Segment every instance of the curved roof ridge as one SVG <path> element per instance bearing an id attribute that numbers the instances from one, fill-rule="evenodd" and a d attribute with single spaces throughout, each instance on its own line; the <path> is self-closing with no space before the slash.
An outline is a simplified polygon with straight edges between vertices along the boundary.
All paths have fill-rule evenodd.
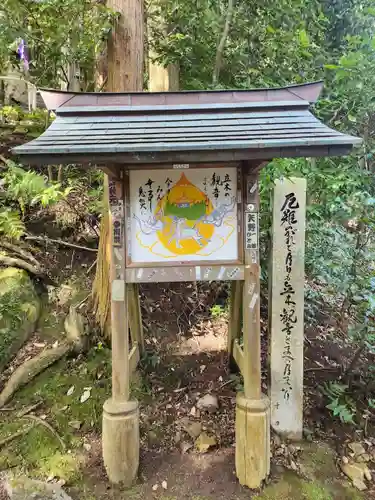
<path id="1" fill-rule="evenodd" d="M 40 89 L 40 93 L 48 109 L 53 110 L 64 107 L 101 106 L 146 106 L 215 104 L 219 106 L 224 103 L 294 101 L 307 101 L 312 104 L 318 99 L 323 87 L 323 82 L 319 81 L 280 87 L 271 88 L 220 90 L 168 92 L 122 92 L 116 93 L 110 92 L 82 93 L 44 89 Z"/>

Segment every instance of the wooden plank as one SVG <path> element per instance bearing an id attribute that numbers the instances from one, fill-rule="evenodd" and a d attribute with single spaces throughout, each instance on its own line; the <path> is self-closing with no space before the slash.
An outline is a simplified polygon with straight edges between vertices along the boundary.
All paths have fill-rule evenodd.
<path id="1" fill-rule="evenodd" d="M 229 314 L 228 333 L 228 337 L 227 348 L 229 356 L 233 355 L 234 342 L 239 338 L 242 330 L 242 319 L 241 315 L 242 307 L 243 281 L 232 281 L 231 288 L 230 301 Z"/>
<path id="2" fill-rule="evenodd" d="M 116 113 L 108 115 L 103 113 L 82 115 L 77 111 L 77 116 L 62 116 L 58 110 L 56 119 L 50 127 L 54 127 L 58 124 L 73 124 L 82 123 L 87 124 L 91 123 L 95 120 L 104 124 L 111 123 L 122 123 L 137 127 L 139 122 L 150 123 L 161 122 L 160 116 L 169 127 L 168 122 L 178 121 L 181 116 L 186 120 L 199 121 L 213 120 L 213 116 L 217 120 L 240 119 L 244 118 L 259 119 L 301 117 L 306 117 L 315 118 L 313 114 L 307 110 L 285 111 L 279 111 L 275 110 L 260 112 L 226 112 L 222 113 L 219 109 L 216 113 L 185 113 L 181 115 L 175 114 L 155 113 L 148 115 L 146 120 L 144 115 L 133 115 Z"/>
<path id="3" fill-rule="evenodd" d="M 95 145 L 100 144 L 108 148 L 125 145 L 127 149 L 132 148 L 137 145 L 144 145 L 146 141 L 148 145 L 156 144 L 160 145 L 162 140 L 163 147 L 174 147 L 183 138 L 186 145 L 193 142 L 198 146 L 198 144 L 205 149 L 207 145 L 214 141 L 231 142 L 236 141 L 241 139 L 245 142 L 253 141 L 266 142 L 276 140 L 285 140 L 286 142 L 301 139 L 307 142 L 311 139 L 324 138 L 334 139 L 336 137 L 340 137 L 340 134 L 334 134 L 327 132 L 302 131 L 301 133 L 287 134 L 280 134 L 276 133 L 268 134 L 250 134 L 250 133 L 226 135 L 222 136 L 220 133 L 209 136 L 190 136 L 186 134 L 184 137 L 165 137 L 159 136 L 150 138 L 144 137 L 131 138 L 122 136 L 107 136 L 104 138 L 97 138 L 86 136 L 76 137 L 72 138 L 68 137 L 62 138 L 46 138 L 37 142 L 42 146 L 62 146 L 75 148 L 78 144 L 81 148 L 84 145 L 90 148 L 90 145 Z"/>
<path id="4" fill-rule="evenodd" d="M 244 366 L 245 362 L 244 353 L 243 349 L 240 347 L 238 339 L 235 339 L 233 345 L 233 349 L 232 354 L 235 361 L 242 375 L 244 374 Z"/>
<path id="5" fill-rule="evenodd" d="M 183 142 L 177 142 L 170 144 L 159 142 L 151 144 L 146 142 L 141 145 L 133 143 L 98 144 L 83 145 L 75 144 L 68 147 L 55 145 L 43 146 L 39 142 L 35 141 L 23 148 L 24 155 L 26 153 L 62 154 L 64 155 L 72 153 L 90 155 L 110 152 L 112 158 L 119 153 L 135 153 L 135 158 L 139 157 L 140 153 L 152 153 L 151 157 L 164 152 L 174 153 L 179 152 L 182 158 L 188 158 L 188 151 L 199 150 L 202 155 L 202 150 L 207 151 L 214 151 L 219 162 L 222 150 L 251 149 L 268 149 L 292 147 L 298 147 L 329 146 L 342 144 L 351 146 L 355 144 L 359 144 L 361 140 L 342 135 L 343 136 L 291 139 L 271 139 L 262 141 L 252 140 L 246 140 L 238 141 L 232 140 L 223 142 L 219 139 L 212 141 L 206 141 L 189 143 Z M 169 161 L 176 162 L 182 161 L 178 157 L 175 156 Z M 249 158 L 258 158 L 253 153 L 246 152 Z M 205 157 L 201 159 L 208 161 Z M 309 156 L 307 149 L 306 156 Z M 267 152 L 267 157 L 271 153 Z M 233 156 L 233 161 L 237 158 Z M 193 160 L 185 160 L 188 162 Z M 162 161 L 161 158 L 157 161 Z"/>
<path id="6" fill-rule="evenodd" d="M 54 131 L 60 130 L 64 132 L 83 129 L 90 130 L 117 130 L 115 129 L 123 130 L 155 128 L 168 130 L 170 128 L 192 128 L 222 126 L 231 126 L 236 125 L 240 126 L 253 125 L 293 124 L 294 123 L 316 124 L 321 123 L 312 114 L 299 117 L 281 117 L 255 118 L 250 117 L 236 118 L 226 118 L 220 119 L 216 117 L 208 117 L 204 120 L 191 120 L 181 117 L 172 122 L 170 121 L 162 122 L 163 115 L 155 122 L 144 120 L 135 127 L 130 123 L 120 123 L 114 122 L 103 124 L 99 118 L 87 123 L 66 124 L 57 122 L 48 129 Z"/>
<path id="7" fill-rule="evenodd" d="M 164 131 L 169 132 L 178 132 L 184 130 L 195 130 L 200 129 L 205 130 L 209 127 L 231 128 L 234 127 L 256 127 L 260 128 L 281 127 L 287 127 L 294 128 L 302 125 L 309 126 L 317 126 L 326 127 L 324 124 L 311 115 L 310 116 L 298 117 L 273 118 L 255 119 L 250 118 L 242 119 L 227 119 L 221 120 L 215 119 L 195 121 L 181 120 L 181 121 L 161 123 L 158 122 L 154 124 L 147 121 L 137 124 L 137 126 L 127 123 L 112 123 L 104 124 L 98 121 L 92 121 L 88 123 L 66 124 L 61 124 L 57 123 L 48 129 L 48 133 L 57 133 L 64 134 L 77 132 L 85 130 L 94 134 L 104 130 L 109 131 L 126 131 L 135 133 Z"/>
<path id="8" fill-rule="evenodd" d="M 244 266 L 240 265 L 235 266 L 231 265 L 227 266 L 223 264 L 222 266 L 202 266 L 198 265 L 194 266 L 177 267 L 177 265 L 168 267 L 156 267 L 126 268 L 126 281 L 129 283 L 142 283 L 165 282 L 201 281 L 216 281 L 239 280 L 243 280 L 244 276 Z"/>
<path id="9" fill-rule="evenodd" d="M 105 123 L 93 119 L 89 122 L 79 122 L 72 124 L 67 124 L 57 121 L 47 130 L 52 133 L 66 133 L 70 131 L 73 133 L 82 129 L 90 131 L 95 134 L 97 130 L 109 130 L 107 131 L 124 130 L 136 133 L 144 131 L 165 131 L 178 132 L 184 129 L 206 129 L 209 127 L 221 127 L 226 128 L 235 127 L 255 127 L 266 128 L 272 126 L 288 126 L 292 128 L 301 124 L 308 126 L 320 126 L 324 127 L 326 126 L 312 115 L 306 115 L 299 117 L 281 117 L 253 118 L 249 117 L 240 119 L 222 119 L 190 120 L 181 120 L 173 122 L 152 122 L 146 121 L 133 124 L 127 122 Z"/>
<path id="10" fill-rule="evenodd" d="M 260 332 L 260 277 L 259 254 L 259 196 L 258 175 L 250 175 L 245 175 L 244 195 L 245 199 L 244 228 L 245 236 L 244 240 L 245 252 L 245 272 L 243 292 L 243 313 L 244 365 L 243 375 L 244 379 L 244 390 L 245 398 L 259 400 L 261 396 L 261 355 Z"/>
<path id="11" fill-rule="evenodd" d="M 271 420 L 273 428 L 278 432 L 291 439 L 301 439 L 303 424 L 303 348 L 304 326 L 304 254 L 306 190 L 306 180 L 301 178 L 291 178 L 276 181 L 274 189 L 272 243 L 273 249 L 272 254 L 270 284 L 271 295 L 270 306 L 270 318 L 271 398 Z"/>

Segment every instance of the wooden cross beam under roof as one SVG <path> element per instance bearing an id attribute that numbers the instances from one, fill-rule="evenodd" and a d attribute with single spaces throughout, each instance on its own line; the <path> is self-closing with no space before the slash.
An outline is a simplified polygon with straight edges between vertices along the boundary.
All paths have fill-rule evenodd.
<path id="1" fill-rule="evenodd" d="M 304 84 L 274 89 L 145 93 L 76 93 L 48 90 L 42 90 L 41 94 L 48 109 L 56 112 L 56 118 L 50 127 L 39 137 L 26 144 L 14 148 L 13 152 L 31 163 L 54 164 L 74 163 L 104 165 L 119 163 L 138 168 L 141 164 L 160 163 L 188 163 L 197 162 L 257 160 L 287 157 L 338 156 L 348 154 L 353 146 L 360 143 L 360 139 L 336 131 L 325 125 L 310 112 L 310 105 L 316 101 L 322 89 L 322 82 Z"/>

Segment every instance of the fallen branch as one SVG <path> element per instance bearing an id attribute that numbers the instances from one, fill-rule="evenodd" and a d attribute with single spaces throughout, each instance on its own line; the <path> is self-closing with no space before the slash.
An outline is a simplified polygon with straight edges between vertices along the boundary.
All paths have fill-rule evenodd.
<path id="1" fill-rule="evenodd" d="M 64 246 L 77 249 L 93 252 L 97 253 L 98 249 L 83 246 L 75 244 L 61 240 L 48 238 L 49 237 L 33 236 L 27 236 L 26 235 L 25 240 L 36 241 L 47 243 L 53 243 Z"/>
<path id="2" fill-rule="evenodd" d="M 59 442 L 63 450 L 65 450 L 66 446 L 59 434 L 57 432 L 50 424 L 39 417 L 34 415 L 25 415 L 21 418 L 27 419 L 31 419 L 38 424 L 43 426 L 49 430 L 56 438 Z"/>
<path id="3" fill-rule="evenodd" d="M 24 408 L 21 410 L 16 414 L 17 418 L 21 418 L 33 411 L 41 406 L 43 402 L 42 401 L 38 401 L 38 402 L 25 408 Z"/>
<path id="4" fill-rule="evenodd" d="M 12 397 L 16 391 L 28 383 L 40 373 L 66 355 L 72 352 L 80 353 L 85 349 L 83 318 L 74 308 L 70 308 L 70 312 L 65 321 L 65 328 L 67 335 L 67 340 L 58 347 L 46 349 L 36 356 L 26 361 L 14 371 L 8 380 L 0 395 L 0 408 L 4 406 Z"/>
<path id="5" fill-rule="evenodd" d="M 31 426 L 16 432 L 9 436 L 5 438 L 0 441 L 0 449 L 4 446 L 11 442 L 19 437 L 23 436 L 29 432 L 34 427 L 32 424 Z"/>
<path id="6" fill-rule="evenodd" d="M 69 344 L 63 344 L 55 348 L 51 348 L 44 351 L 35 357 L 25 362 L 14 371 L 10 377 L 0 395 L 0 407 L 5 405 L 11 398 L 18 389 L 29 383 L 32 379 L 51 365 L 60 359 L 70 351 L 71 347 Z"/>
<path id="7" fill-rule="evenodd" d="M 22 259 L 18 258 L 14 258 L 0 254 L 0 264 L 9 267 L 14 267 L 19 268 L 25 270 L 31 274 L 41 279 L 48 284 L 55 286 L 57 285 L 44 273 L 40 267 L 36 267 Z"/>
<path id="8" fill-rule="evenodd" d="M 27 260 L 32 264 L 38 268 L 40 268 L 40 264 L 30 252 L 28 252 L 20 247 L 9 242 L 5 241 L 1 241 L 0 246 L 6 249 L 11 251 Z"/>

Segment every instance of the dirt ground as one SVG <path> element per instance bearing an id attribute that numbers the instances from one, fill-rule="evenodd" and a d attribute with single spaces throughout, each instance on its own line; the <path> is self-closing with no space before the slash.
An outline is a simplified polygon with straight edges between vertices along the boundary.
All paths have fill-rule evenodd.
<path id="1" fill-rule="evenodd" d="M 309 441 L 299 444 L 282 443 L 276 435 L 272 442 L 272 468 L 269 482 L 262 491 L 252 491 L 239 485 L 235 474 L 234 443 L 235 396 L 242 384 L 241 375 L 230 372 L 226 349 L 227 335 L 227 315 L 225 307 L 229 289 L 227 284 L 181 283 L 183 284 L 143 286 L 141 290 L 141 306 L 146 339 L 147 354 L 142 360 L 138 376 L 133 384 L 133 396 L 140 401 L 141 458 L 139 480 L 131 490 L 110 487 L 102 465 L 100 433 L 102 404 L 110 393 L 110 351 L 92 331 L 93 348 L 90 355 L 53 366 L 19 393 L 10 404 L 16 408 L 22 408 L 40 398 L 44 404 L 35 413 L 47 421 L 69 446 L 66 454 L 57 451 L 55 443 L 43 441 L 43 457 L 33 455 L 34 441 L 14 443 L 4 450 L 0 470 L 61 482 L 74 500 L 212 500 L 216 499 L 241 500 L 256 498 L 263 500 L 330 500 L 375 498 L 374 492 L 369 489 L 364 496 L 351 488 L 336 466 L 338 455 L 343 455 L 346 442 L 366 438 L 370 446 L 375 445 L 371 427 L 367 428 L 367 436 L 358 428 L 341 424 L 329 415 L 319 389 L 324 382 L 335 378 L 343 361 L 350 358 L 353 350 L 344 340 L 337 342 L 327 326 L 315 326 L 306 330 L 305 372 L 305 433 Z M 51 308 L 45 316 L 36 335 L 19 355 L 18 363 L 58 340 L 61 334 L 62 320 L 74 297 L 75 303 L 87 299 L 81 309 L 91 325 L 89 296 L 94 270 L 89 271 L 96 255 L 48 248 L 46 258 L 51 276 L 59 279 L 60 287 L 53 291 Z M 206 453 L 200 453 L 186 430 L 186 423 L 199 423 L 202 431 L 215 439 L 216 444 Z M 267 308 L 262 304 L 262 390 L 267 393 Z M 68 389 L 72 387 L 92 387 L 92 395 L 86 406 L 71 402 Z M 198 399 L 206 394 L 218 396 L 219 408 L 216 412 L 200 412 L 196 405 Z M 51 457 L 58 457 L 60 469 L 51 464 Z M 3 382 L 17 364 L 17 360 L 3 376 Z M 5 415 L 0 415 L 6 425 L 13 425 Z M 79 426 L 71 427 L 78 420 Z"/>

